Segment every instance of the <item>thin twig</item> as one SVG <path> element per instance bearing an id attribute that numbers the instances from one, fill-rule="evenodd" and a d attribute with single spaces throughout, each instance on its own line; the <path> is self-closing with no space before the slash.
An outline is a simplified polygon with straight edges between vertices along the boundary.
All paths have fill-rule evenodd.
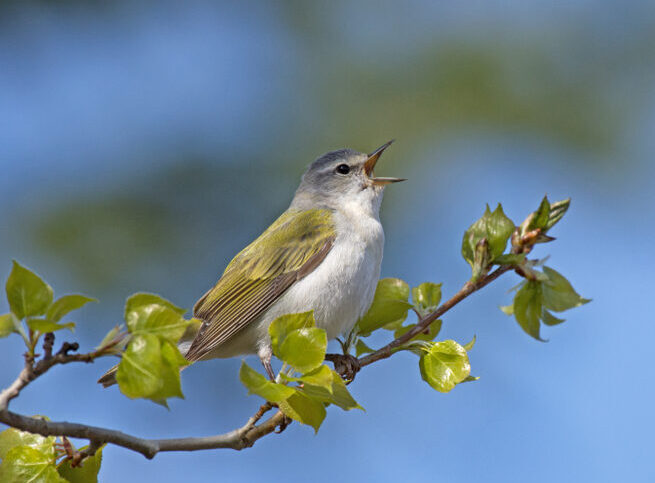
<path id="1" fill-rule="evenodd" d="M 468 282 L 451 298 L 440 306 L 433 312 L 427 315 L 423 318 L 409 331 L 383 347 L 359 359 L 360 366 L 363 367 L 379 360 L 387 358 L 391 356 L 397 348 L 409 341 L 415 336 L 424 331 L 430 324 L 434 322 L 460 302 L 473 293 L 479 290 L 493 281 L 503 274 L 513 269 L 513 267 L 505 264 L 476 282 Z"/>
<path id="2" fill-rule="evenodd" d="M 46 436 L 64 436 L 94 441 L 97 446 L 105 443 L 109 443 L 129 449 L 142 454 L 149 459 L 153 458 L 158 452 L 179 451 L 193 451 L 210 449 L 227 448 L 238 450 L 250 447 L 260 438 L 271 433 L 285 421 L 285 415 L 279 411 L 263 423 L 257 426 L 250 425 L 250 421 L 242 427 L 224 434 L 205 437 L 177 438 L 163 439 L 148 439 L 136 437 L 122 432 L 105 428 L 75 423 L 49 421 L 42 419 L 25 416 L 8 410 L 0 411 L 0 421 L 10 426 L 21 430 Z"/>

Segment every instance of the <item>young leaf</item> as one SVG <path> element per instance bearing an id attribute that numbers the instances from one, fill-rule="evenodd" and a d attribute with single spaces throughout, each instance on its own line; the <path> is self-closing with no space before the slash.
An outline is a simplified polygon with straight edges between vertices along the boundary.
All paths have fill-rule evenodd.
<path id="1" fill-rule="evenodd" d="M 516 320 L 522 329 L 529 335 L 538 340 L 543 341 L 540 336 L 540 320 L 542 309 L 542 283 L 537 281 L 529 280 L 518 290 L 514 298 L 513 311 Z"/>
<path id="2" fill-rule="evenodd" d="M 358 357 L 364 354 L 374 352 L 374 349 L 370 348 L 361 338 L 357 340 L 356 347 L 356 356 Z"/>
<path id="3" fill-rule="evenodd" d="M 9 314 L 0 315 L 0 338 L 6 337 L 15 331 L 14 317 L 12 313 L 7 313 Z"/>
<path id="4" fill-rule="evenodd" d="M 118 367 L 116 378 L 121 392 L 129 398 L 148 398 L 157 393 L 164 386 L 161 377 L 163 364 L 160 338 L 152 334 L 140 334 L 132 337 Z"/>
<path id="5" fill-rule="evenodd" d="M 308 396 L 319 401 L 326 403 L 334 404 L 345 410 L 356 409 L 354 408 L 363 409 L 353 398 L 340 375 L 325 365 L 323 365 L 313 371 L 298 378 L 283 376 L 287 380 L 303 383 L 302 392 Z"/>
<path id="6" fill-rule="evenodd" d="M 528 231 L 534 229 L 539 228 L 544 229 L 548 221 L 550 212 L 550 203 L 548 200 L 547 196 L 544 196 L 540 205 L 534 216 L 532 226 L 528 227 Z"/>
<path id="7" fill-rule="evenodd" d="M 303 424 L 313 427 L 316 434 L 326 416 L 326 410 L 324 404 L 299 391 L 295 391 L 291 396 L 284 400 L 279 402 L 279 407 L 282 412 L 289 417 Z"/>
<path id="8" fill-rule="evenodd" d="M 422 316 L 434 311 L 439 305 L 442 294 L 442 284 L 437 284 L 429 282 L 425 282 L 416 287 L 412 288 L 412 300 L 414 304 L 414 307 L 418 312 Z"/>
<path id="9" fill-rule="evenodd" d="M 296 391 L 292 388 L 282 384 L 274 383 L 242 361 L 239 376 L 241 383 L 247 388 L 249 393 L 258 395 L 268 401 L 278 404 L 292 396 Z"/>
<path id="10" fill-rule="evenodd" d="M 172 309 L 167 305 L 154 304 L 140 305 L 129 311 L 126 318 L 126 324 L 131 334 L 151 334 L 159 336 L 171 342 L 177 343 L 180 338 L 184 333 L 189 322 L 182 317 L 179 312 Z"/>
<path id="11" fill-rule="evenodd" d="M 180 372 L 181 368 L 191 364 L 180 353 L 176 346 L 169 341 L 163 340 L 161 347 L 161 369 L 160 373 L 161 387 L 149 396 L 149 399 L 157 401 L 165 401 L 167 398 L 174 397 L 184 398 L 181 388 Z"/>
<path id="12" fill-rule="evenodd" d="M 11 312 L 15 314 L 19 320 L 26 317 L 43 315 L 51 304 L 53 299 L 53 289 L 39 277 L 31 271 L 14 261 L 12 270 L 6 284 L 6 292 Z"/>
<path id="13" fill-rule="evenodd" d="M 332 371 L 330 386 L 320 386 L 307 383 L 303 384 L 302 392 L 312 398 L 325 403 L 333 404 L 344 410 L 359 409 L 364 410 L 352 396 L 340 375 Z"/>
<path id="14" fill-rule="evenodd" d="M 462 242 L 462 255 L 472 268 L 475 268 L 476 250 L 483 239 L 486 239 L 488 245 L 489 261 L 493 261 L 503 253 L 508 240 L 515 228 L 514 223 L 504 213 L 500 203 L 492 213 L 487 205 L 483 216 L 470 226 L 464 235 Z"/>
<path id="15" fill-rule="evenodd" d="M 578 294 L 567 279 L 558 272 L 548 266 L 543 266 L 543 272 L 549 278 L 543 284 L 543 303 L 545 307 L 556 312 L 560 312 L 589 303 L 590 299 L 585 299 Z"/>
<path id="16" fill-rule="evenodd" d="M 50 320 L 44 319 L 28 319 L 27 324 L 33 331 L 37 331 L 42 333 L 53 332 L 64 329 L 68 329 L 73 333 L 76 324 L 74 322 L 70 322 L 62 324 L 59 324 Z"/>
<path id="17" fill-rule="evenodd" d="M 122 352 L 129 341 L 128 333 L 122 331 L 123 327 L 118 325 L 117 325 L 107 333 L 101 342 L 97 347 L 96 350 L 104 349 L 106 353 L 111 354 L 118 354 Z M 105 349 L 111 345 L 109 350 Z"/>
<path id="18" fill-rule="evenodd" d="M 269 327 L 268 331 L 271 339 L 271 343 L 273 350 L 276 355 L 279 354 L 280 346 L 289 334 L 294 331 L 303 328 L 310 328 L 315 327 L 315 322 L 312 310 L 308 312 L 283 315 L 274 320 Z"/>
<path id="19" fill-rule="evenodd" d="M 562 323 L 566 320 L 565 319 L 561 319 L 554 316 L 547 310 L 544 308 L 542 311 L 542 320 L 544 324 L 551 326 L 557 325 Z"/>
<path id="20" fill-rule="evenodd" d="M 471 351 L 473 348 L 476 342 L 476 336 L 474 335 L 472 339 L 469 343 L 465 344 L 462 346 L 466 351 L 467 353 Z"/>
<path id="21" fill-rule="evenodd" d="M 448 392 L 454 388 L 456 384 L 464 381 L 470 375 L 470 365 L 468 355 L 465 349 L 453 340 L 447 340 L 431 344 L 430 348 L 424 351 L 419 361 L 419 365 L 422 377 L 429 385 L 438 391 L 444 393 Z"/>
<path id="22" fill-rule="evenodd" d="M 125 313 L 125 319 L 127 320 L 129 313 L 143 306 L 154 304 L 165 306 L 182 316 L 186 313 L 185 309 L 178 307 L 169 301 L 158 295 L 149 293 L 135 293 L 126 300 Z"/>
<path id="23" fill-rule="evenodd" d="M 65 315 L 84 306 L 86 304 L 90 302 L 96 302 L 98 300 L 81 295 L 76 294 L 74 295 L 67 295 L 60 298 L 53 303 L 48 309 L 45 318 L 53 322 L 58 322 Z"/>
<path id="24" fill-rule="evenodd" d="M 550 204 L 550 211 L 548 220 L 544 228 L 544 232 L 550 230 L 554 225 L 560 221 L 567 211 L 570 205 L 570 198 Z"/>
<path id="25" fill-rule="evenodd" d="M 514 313 L 514 307 L 513 305 L 509 305 L 507 306 L 501 306 L 499 307 L 502 312 L 509 316 L 513 315 Z"/>
<path id="26" fill-rule="evenodd" d="M 45 454 L 54 459 L 55 453 L 54 445 L 55 441 L 55 436 L 44 437 L 40 435 L 18 430 L 14 428 L 8 428 L 0 433 L 0 459 L 4 459 L 9 451 L 13 448 L 19 446 L 28 446 L 33 448 L 41 453 Z"/>
<path id="27" fill-rule="evenodd" d="M 32 447 L 26 446 L 19 446 L 11 449 L 4 457 L 0 466 L 0 481 L 8 483 L 30 482 L 49 483 L 68 483 L 65 479 L 60 476 L 54 464 L 54 458 L 48 454 L 42 452 Z"/>
<path id="28" fill-rule="evenodd" d="M 98 475 L 102 460 L 102 448 L 99 448 L 93 456 L 85 458 L 82 462 L 80 466 L 73 468 L 71 465 L 71 460 L 64 460 L 57 468 L 60 476 L 64 478 L 70 483 L 97 483 L 98 479 Z M 83 451 L 88 447 L 83 447 L 78 450 Z"/>
<path id="29" fill-rule="evenodd" d="M 313 327 L 298 329 L 289 332 L 280 345 L 276 354 L 279 358 L 293 367 L 299 372 L 303 373 L 308 372 L 321 365 L 325 357 L 325 353 L 327 348 L 327 335 L 324 329 Z"/>
<path id="30" fill-rule="evenodd" d="M 300 382 L 316 386 L 327 388 L 331 388 L 333 378 L 331 369 L 326 365 L 322 365 L 317 368 L 301 376 L 297 377 L 288 376 L 283 373 L 282 374 L 283 379 L 294 382 Z"/>
<path id="31" fill-rule="evenodd" d="M 408 301 L 410 292 L 408 284 L 400 279 L 392 278 L 380 279 L 378 283 L 372 304 L 368 311 L 357 323 L 358 333 L 362 336 L 368 336 L 374 331 L 388 324 L 394 323 L 398 321 L 401 323 L 407 318 L 408 310 L 413 307 Z"/>

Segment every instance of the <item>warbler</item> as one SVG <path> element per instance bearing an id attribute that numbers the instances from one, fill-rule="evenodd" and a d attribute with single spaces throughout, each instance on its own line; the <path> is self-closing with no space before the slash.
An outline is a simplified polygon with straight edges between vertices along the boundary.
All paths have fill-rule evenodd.
<path id="1" fill-rule="evenodd" d="M 257 354 L 270 378 L 275 378 L 271 365 L 272 351 L 268 327 L 280 315 L 313 311 L 317 326 L 325 330 L 329 340 L 350 331 L 361 316 L 367 312 L 373 300 L 383 258 L 384 232 L 378 216 L 385 186 L 405 179 L 374 176 L 374 169 L 382 153 L 394 141 L 389 141 L 370 154 L 344 149 L 328 152 L 309 165 L 288 209 L 254 241 L 233 258 L 216 284 L 202 296 L 194 306 L 194 316 L 203 321 L 197 333 L 187 340 L 181 340 L 178 347 L 189 361 L 227 358 L 245 354 Z M 116 379 L 103 377 L 99 382 L 109 385 Z"/>

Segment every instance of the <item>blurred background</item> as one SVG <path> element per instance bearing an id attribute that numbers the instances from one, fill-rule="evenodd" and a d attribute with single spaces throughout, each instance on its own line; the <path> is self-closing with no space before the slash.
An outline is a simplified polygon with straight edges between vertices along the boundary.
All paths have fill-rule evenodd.
<path id="1" fill-rule="evenodd" d="M 469 276 L 469 267 L 459 254 L 462 232 L 483 213 L 484 203 L 501 202 L 517 224 L 548 194 L 552 201 L 572 196 L 570 214 L 552 231 L 558 242 L 537 248 L 592 303 L 566 313 L 567 323 L 543 331 L 547 344 L 531 339 L 496 307 L 509 303 L 516 275 L 507 275 L 448 314 L 440 337 L 466 342 L 476 333 L 478 342 L 471 356 L 474 374 L 482 378 L 443 396 L 421 381 L 416 357 L 407 352 L 365 369 L 351 389 L 367 412 L 331 410 L 319 434 L 296 424 L 240 453 L 228 450 L 158 455 L 154 461 L 116 447 L 106 448 L 99 481 L 397 481 L 653 481 L 652 446 L 654 394 L 649 355 L 655 330 L 651 302 L 655 216 L 655 3 L 628 0 L 556 2 L 526 0 L 450 2 L 241 1 L 71 2 L 3 2 L 0 6 L 0 273 L 7 278 L 13 257 L 42 275 L 60 294 L 82 292 L 101 301 L 78 312 L 76 338 L 87 351 L 121 319 L 124 299 L 135 291 L 153 291 L 187 308 L 214 282 L 230 258 L 287 207 L 305 166 L 321 153 L 344 146 L 367 152 L 394 137 L 397 141 L 379 164 L 379 175 L 408 177 L 410 181 L 388 188 L 382 210 L 387 239 L 382 275 L 400 277 L 415 285 L 424 281 L 444 282 L 444 296 L 453 294 Z M 113 427 L 146 437 L 200 436 L 224 432 L 242 424 L 260 403 L 237 382 L 239 359 L 201 363 L 183 372 L 184 400 L 173 400 L 169 411 L 146 401 L 132 401 L 94 382 L 113 361 L 106 359 L 89 366 L 62 366 L 28 388 L 12 407 L 22 412 Z M 19 338 L 0 340 L 0 386 L 10 383 L 21 368 Z"/>

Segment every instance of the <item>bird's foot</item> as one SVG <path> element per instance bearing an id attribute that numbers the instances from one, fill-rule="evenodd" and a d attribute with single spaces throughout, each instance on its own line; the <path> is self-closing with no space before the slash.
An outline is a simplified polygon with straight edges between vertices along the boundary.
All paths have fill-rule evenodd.
<path id="1" fill-rule="evenodd" d="M 361 366 L 358 358 L 349 354 L 326 354 L 325 359 L 333 363 L 335 371 L 347 382 L 352 382 L 354 379 L 356 374 L 361 368 Z"/>

